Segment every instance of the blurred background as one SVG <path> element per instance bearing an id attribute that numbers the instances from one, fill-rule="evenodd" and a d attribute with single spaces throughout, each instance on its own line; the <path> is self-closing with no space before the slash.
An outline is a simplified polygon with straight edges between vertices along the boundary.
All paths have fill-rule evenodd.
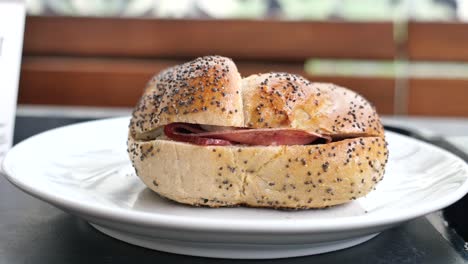
<path id="1" fill-rule="evenodd" d="M 99 1 L 79 0 L 28 0 L 19 101 L 24 106 L 59 106 L 102 107 L 127 111 L 135 105 L 147 80 L 154 74 L 165 68 L 203 55 L 216 54 L 233 58 L 243 76 L 267 71 L 284 71 L 300 74 L 313 81 L 337 83 L 359 92 L 375 104 L 379 112 L 385 115 L 468 117 L 468 0 L 194 0 L 103 0 Z"/>

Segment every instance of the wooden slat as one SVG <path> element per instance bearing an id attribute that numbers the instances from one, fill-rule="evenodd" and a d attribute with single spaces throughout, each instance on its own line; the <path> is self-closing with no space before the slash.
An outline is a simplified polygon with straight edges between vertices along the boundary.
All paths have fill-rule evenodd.
<path id="1" fill-rule="evenodd" d="M 410 22 L 408 30 L 409 35 L 408 46 L 408 55 L 410 59 L 417 60 L 435 60 L 458 61 L 468 61 L 468 24 L 464 23 L 451 23 L 429 22 Z"/>
<path id="2" fill-rule="evenodd" d="M 379 114 L 383 114 L 390 115 L 395 113 L 394 109 L 395 101 L 395 94 L 394 90 L 395 84 L 395 80 L 391 78 L 363 77 L 349 77 L 327 76 L 307 76 L 308 79 L 315 82 L 331 82 L 355 91 L 362 95 L 373 104 L 375 105 Z"/>
<path id="3" fill-rule="evenodd" d="M 455 116 L 468 117 L 468 105 L 467 101 L 468 95 L 468 80 L 466 79 L 453 80 L 441 79 L 410 79 L 409 84 L 408 111 L 410 115 L 421 115 L 444 116 Z"/>
<path id="4" fill-rule="evenodd" d="M 362 58 L 385 59 L 393 58 L 394 50 L 392 24 L 384 22 L 366 23 L 342 22 L 257 21 L 250 20 L 171 20 L 149 19 L 61 17 L 27 17 L 23 52 L 28 55 L 112 56 L 128 57 L 189 58 L 203 55 L 216 54 L 232 57 L 238 59 L 261 59 L 268 60 L 301 61 L 310 57 L 345 58 Z"/>
<path id="5" fill-rule="evenodd" d="M 19 94 L 19 102 L 23 104 L 81 105 L 86 106 L 133 106 L 141 95 L 143 87 L 153 74 L 167 67 L 180 63 L 180 61 L 168 60 L 138 60 L 116 59 L 66 58 L 26 57 L 23 60 Z M 354 78 L 332 77 L 306 76 L 313 81 L 333 82 L 348 87 L 361 93 L 376 105 L 381 113 L 388 114 L 393 113 L 393 80 L 376 78 Z M 239 61 L 237 65 L 242 75 L 246 76 L 256 73 L 274 71 L 285 71 L 304 75 L 302 64 L 258 63 Z"/>
<path id="6" fill-rule="evenodd" d="M 23 59 L 22 69 L 26 71 L 37 71 L 52 72 L 56 73 L 65 72 L 96 73 L 135 74 L 142 74 L 146 76 L 151 76 L 166 68 L 186 62 L 181 60 L 141 59 L 97 58 L 58 57 L 48 57 L 26 56 Z M 236 65 L 240 74 L 244 77 L 253 74 L 268 72 L 287 72 L 304 75 L 304 67 L 303 63 L 274 63 L 242 61 L 236 61 Z"/>
<path id="7" fill-rule="evenodd" d="M 19 103 L 30 104 L 71 105 L 121 107 L 134 105 L 140 96 L 146 83 L 154 73 L 177 63 L 173 61 L 159 61 L 155 63 L 143 61 L 100 59 L 58 58 L 30 58 L 23 58 L 18 99 Z"/>

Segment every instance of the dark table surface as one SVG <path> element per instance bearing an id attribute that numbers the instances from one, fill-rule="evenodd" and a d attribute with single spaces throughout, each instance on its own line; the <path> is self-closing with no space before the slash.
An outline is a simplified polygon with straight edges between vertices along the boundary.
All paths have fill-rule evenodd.
<path id="1" fill-rule="evenodd" d="M 225 260 L 186 256 L 155 251 L 131 245 L 109 237 L 96 230 L 83 220 L 60 210 L 48 204 L 34 198 L 22 192 L 10 184 L 4 177 L 0 177 L 0 263 L 133 263 L 232 263 L 236 262 L 249 263 L 336 263 L 340 262 L 363 263 L 468 263 L 467 252 L 462 238 L 458 236 L 449 228 L 440 225 L 437 229 L 426 217 L 421 217 L 397 227 L 384 232 L 368 242 L 351 248 L 329 253 L 311 256 L 286 259 L 266 260 Z M 51 128 L 82 121 L 84 119 L 24 117 L 17 117 L 15 132 L 15 143 L 34 134 Z"/>

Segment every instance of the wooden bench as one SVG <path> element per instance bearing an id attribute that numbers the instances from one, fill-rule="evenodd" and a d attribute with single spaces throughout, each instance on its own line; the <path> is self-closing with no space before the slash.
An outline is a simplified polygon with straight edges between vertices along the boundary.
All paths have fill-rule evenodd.
<path id="1" fill-rule="evenodd" d="M 341 22 L 294 22 L 263 20 L 254 21 L 236 20 L 176 20 L 109 18 L 37 17 L 27 17 L 23 62 L 18 103 L 27 104 L 75 105 L 114 107 L 133 106 L 139 97 L 146 82 L 155 73 L 169 66 L 209 54 L 218 54 L 233 58 L 243 76 L 261 72 L 283 71 L 301 74 L 313 81 L 333 82 L 357 91 L 374 103 L 382 114 L 407 113 L 413 115 L 433 115 L 468 116 L 468 104 L 463 102 L 468 95 L 468 78 L 455 80 L 410 79 L 404 88 L 405 104 L 400 103 L 402 90 L 395 91 L 396 81 L 390 77 L 352 77 L 311 75 L 304 72 L 304 62 L 310 58 L 393 60 L 396 56 L 397 46 L 394 41 L 393 23 L 387 22 L 363 23 Z M 468 61 L 468 24 L 409 23 L 409 40 L 397 50 L 413 60 L 447 60 Z"/>

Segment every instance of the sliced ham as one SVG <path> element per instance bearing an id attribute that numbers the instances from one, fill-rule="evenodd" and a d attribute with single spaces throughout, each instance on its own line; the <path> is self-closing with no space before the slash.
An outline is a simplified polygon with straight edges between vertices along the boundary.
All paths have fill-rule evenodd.
<path id="1" fill-rule="evenodd" d="M 328 143 L 332 139 L 329 137 L 309 132 L 302 130 L 286 128 L 258 129 L 234 128 L 231 130 L 224 130 L 211 132 L 207 132 L 198 125 L 194 124 L 180 123 L 172 123 L 165 126 L 164 131 L 165 135 L 171 139 L 184 142 L 187 142 L 199 145 L 231 145 L 235 144 L 256 145 L 266 146 L 285 145 L 304 145 L 312 143 L 318 139 L 325 139 Z"/>
<path id="2" fill-rule="evenodd" d="M 199 126 L 191 124 L 177 123 L 172 123 L 165 126 L 164 131 L 165 135 L 171 139 L 178 141 L 187 142 L 199 145 L 220 145 L 218 146 L 232 145 L 231 141 L 221 139 L 205 137 L 200 137 L 205 133 Z"/>

